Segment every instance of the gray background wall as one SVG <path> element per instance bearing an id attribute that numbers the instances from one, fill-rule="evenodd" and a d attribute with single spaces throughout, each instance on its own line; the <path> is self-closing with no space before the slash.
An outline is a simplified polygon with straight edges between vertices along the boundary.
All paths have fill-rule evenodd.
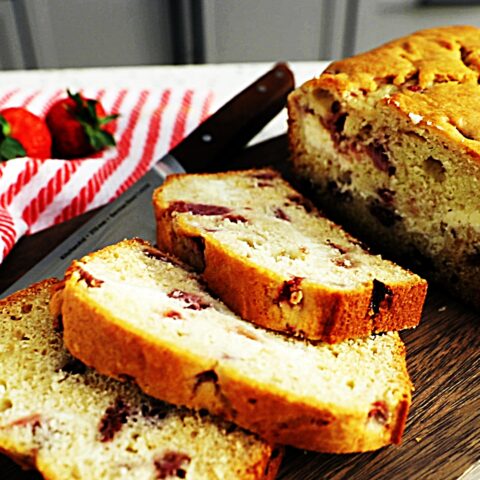
<path id="1" fill-rule="evenodd" d="M 78 67 L 122 65 L 293 60 L 313 60 L 338 58 L 371 48 L 389 39 L 429 26 L 448 24 L 467 24 L 480 25 L 480 1 L 469 0 L 197 0 L 0 0 L 0 69 Z"/>

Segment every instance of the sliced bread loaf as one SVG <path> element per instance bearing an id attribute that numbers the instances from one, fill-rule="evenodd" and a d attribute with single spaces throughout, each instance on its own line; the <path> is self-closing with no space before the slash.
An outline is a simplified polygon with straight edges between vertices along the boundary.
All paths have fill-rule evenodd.
<path id="1" fill-rule="evenodd" d="M 67 271 L 63 290 L 57 292 L 55 304 L 62 314 L 65 344 L 74 356 L 105 374 L 120 378 L 133 378 L 145 392 L 165 401 L 198 409 L 206 409 L 258 434 L 270 441 L 324 452 L 349 452 L 371 450 L 400 441 L 411 399 L 411 384 L 406 370 L 404 346 L 397 333 L 392 333 L 330 345 L 323 343 L 317 345 L 260 328 L 237 317 L 222 303 L 209 295 L 197 275 L 143 241 L 129 240 L 106 248 L 74 262 Z"/>
<path id="2" fill-rule="evenodd" d="M 153 195 L 157 226 L 157 241 L 159 248 L 175 254 L 201 271 L 209 287 L 233 310 L 243 318 L 265 327 L 303 337 L 335 343 L 347 338 L 364 337 L 374 333 L 413 327 L 419 322 L 426 292 L 426 282 L 417 276 L 369 252 L 356 240 L 326 218 L 274 171 L 266 169 L 216 174 L 182 175 L 171 176 Z"/>
<path id="3" fill-rule="evenodd" d="M 213 480 L 274 478 L 281 455 L 265 442 L 233 425 L 212 417 L 173 407 L 144 395 L 130 382 L 123 383 L 101 376 L 70 356 L 63 346 L 61 334 L 48 310 L 50 292 L 56 285 L 56 281 L 43 281 L 0 302 L 0 449 L 24 466 L 37 468 L 46 480 L 78 479 L 127 480 L 170 479 L 179 478 Z"/>
<path id="4" fill-rule="evenodd" d="M 313 187 L 323 208 L 335 219 L 342 222 L 367 241 L 404 262 L 480 309 L 480 124 L 478 112 L 480 108 L 480 28 L 466 26 L 451 26 L 420 31 L 390 42 L 371 51 L 333 63 L 319 76 L 307 82 L 289 96 L 289 132 L 293 169 L 296 175 Z"/>

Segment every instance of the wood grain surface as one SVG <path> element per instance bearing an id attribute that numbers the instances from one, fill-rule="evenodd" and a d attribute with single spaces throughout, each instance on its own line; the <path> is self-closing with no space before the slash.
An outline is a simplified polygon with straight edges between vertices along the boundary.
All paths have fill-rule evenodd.
<path id="1" fill-rule="evenodd" d="M 406 344 L 409 371 L 415 386 L 412 406 L 402 444 L 366 454 L 330 455 L 289 449 L 277 478 L 292 480 L 348 479 L 363 480 L 420 480 L 480 479 L 480 417 L 480 315 L 454 300 L 438 286 L 430 286 L 421 324 L 415 330 L 401 332 Z M 83 217 L 21 240 L 0 267 L 0 291 L 2 291 L 91 215 L 87 214 Z M 232 167 L 241 168 L 245 166 L 274 164 L 283 168 L 287 154 L 286 137 L 280 137 L 248 150 L 228 164 Z M 23 471 L 7 458 L 0 456 L 0 480 L 30 480 L 42 478 L 36 473 Z"/>

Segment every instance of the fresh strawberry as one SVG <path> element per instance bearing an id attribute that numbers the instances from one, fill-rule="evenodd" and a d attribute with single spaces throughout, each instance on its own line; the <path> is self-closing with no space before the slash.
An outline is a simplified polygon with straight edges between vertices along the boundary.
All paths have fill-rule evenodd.
<path id="1" fill-rule="evenodd" d="M 49 130 L 44 120 L 25 109 L 20 107 L 12 107 L 0 111 L 0 160 L 9 160 L 14 158 L 27 156 L 41 159 L 50 158 L 52 141 Z"/>
<path id="2" fill-rule="evenodd" d="M 107 115 L 101 103 L 96 100 L 85 98 L 79 93 L 73 94 L 67 90 L 68 98 L 57 101 L 49 110 L 46 117 L 46 121 L 52 135 L 54 154 L 60 158 L 76 158 L 83 157 L 116 144 L 113 135 L 113 126 L 110 122 L 118 117 L 118 115 Z"/>

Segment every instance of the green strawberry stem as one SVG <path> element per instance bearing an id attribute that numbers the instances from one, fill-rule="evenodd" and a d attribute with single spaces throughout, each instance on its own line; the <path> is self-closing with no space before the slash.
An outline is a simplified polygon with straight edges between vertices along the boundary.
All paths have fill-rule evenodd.
<path id="1" fill-rule="evenodd" d="M 85 100 L 79 93 L 73 93 L 67 90 L 68 96 L 75 102 L 76 106 L 75 111 L 71 111 L 74 116 L 83 127 L 88 140 L 95 152 L 111 146 L 117 145 L 112 134 L 102 129 L 103 126 L 116 119 L 120 115 L 116 114 L 108 115 L 104 117 L 98 117 L 96 107 L 98 103 L 98 100 L 89 99 Z"/>
<path id="2" fill-rule="evenodd" d="M 2 136 L 6 137 L 10 135 L 11 130 L 10 125 L 6 119 L 1 115 L 0 116 L 0 124 Z"/>
<path id="3" fill-rule="evenodd" d="M 26 152 L 20 142 L 10 136 L 11 130 L 10 124 L 8 122 L 1 114 L 0 116 L 0 161 L 10 160 L 11 159 L 26 156 Z"/>
<path id="4" fill-rule="evenodd" d="M 105 147 L 117 145 L 113 136 L 113 135 L 106 131 L 100 129 L 96 129 L 84 122 L 80 122 L 83 126 L 88 138 L 91 145 L 95 151 L 99 151 Z"/>

